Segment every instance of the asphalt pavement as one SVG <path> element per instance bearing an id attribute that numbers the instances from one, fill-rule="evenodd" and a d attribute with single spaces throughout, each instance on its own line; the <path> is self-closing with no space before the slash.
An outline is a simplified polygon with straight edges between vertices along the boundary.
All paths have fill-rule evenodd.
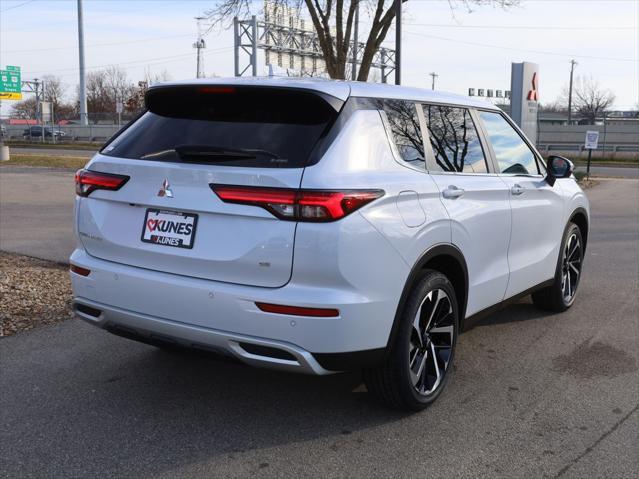
<path id="1" fill-rule="evenodd" d="M 592 207 L 592 226 L 577 304 L 563 315 L 540 312 L 527 299 L 487 318 L 460 336 L 452 380 L 438 402 L 422 413 L 410 415 L 390 411 L 374 403 L 365 392 L 358 373 L 318 378 L 255 369 L 198 355 L 169 353 L 108 334 L 76 319 L 0 340 L 0 477 L 368 477 L 571 477 L 632 478 L 639 469 L 639 180 L 603 180 L 588 192 Z M 28 201 L 33 189 L 14 188 L 15 202 Z M 66 180 L 54 177 L 48 185 Z"/>
<path id="2" fill-rule="evenodd" d="M 59 262 L 67 262 L 69 257 L 75 246 L 75 240 L 73 236 L 73 205 L 75 193 L 72 171 L 51 170 L 42 168 L 14 167 L 2 166 L 0 170 L 0 249 Z"/>
<path id="3" fill-rule="evenodd" d="M 639 179 L 639 166 L 631 167 L 603 166 L 591 166 L 591 175 L 600 177 L 625 178 Z M 586 166 L 577 166 L 575 170 L 586 172 Z"/>

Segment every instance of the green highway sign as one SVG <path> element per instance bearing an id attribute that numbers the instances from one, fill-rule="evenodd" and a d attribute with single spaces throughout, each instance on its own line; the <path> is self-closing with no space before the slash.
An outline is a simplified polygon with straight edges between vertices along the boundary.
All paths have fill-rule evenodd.
<path id="1" fill-rule="evenodd" d="M 11 66 L 7 65 L 6 69 L 0 70 L 0 100 L 21 100 L 22 98 L 21 76 L 20 67 L 16 66 Z"/>

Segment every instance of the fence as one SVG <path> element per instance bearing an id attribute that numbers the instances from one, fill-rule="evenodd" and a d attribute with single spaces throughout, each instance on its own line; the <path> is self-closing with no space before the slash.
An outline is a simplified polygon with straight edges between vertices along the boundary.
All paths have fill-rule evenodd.
<path id="1" fill-rule="evenodd" d="M 84 142 L 104 142 L 112 136 L 118 131 L 117 125 L 90 125 L 86 126 L 78 125 L 72 125 L 60 126 L 56 125 L 53 127 L 45 127 L 53 134 L 45 133 L 44 141 L 47 143 Z M 22 125 L 5 125 L 6 130 L 4 136 L 4 140 L 24 140 L 34 142 L 42 142 L 42 136 L 29 137 L 29 127 Z"/>
<path id="2" fill-rule="evenodd" d="M 588 152 L 584 147 L 586 131 L 599 131 L 598 149 L 593 151 L 593 158 L 624 159 L 639 159 L 639 120 L 622 124 L 600 125 L 548 125 L 540 124 L 538 138 L 538 148 L 542 154 L 564 155 L 573 158 L 587 158 Z"/>

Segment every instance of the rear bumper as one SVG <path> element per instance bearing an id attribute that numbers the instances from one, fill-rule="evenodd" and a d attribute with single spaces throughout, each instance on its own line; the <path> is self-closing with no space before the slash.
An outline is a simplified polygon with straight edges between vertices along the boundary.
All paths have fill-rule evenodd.
<path id="1" fill-rule="evenodd" d="M 330 374 L 332 372 L 323 368 L 309 351 L 288 343 L 230 333 L 158 318 L 121 309 L 82 298 L 75 297 L 73 307 L 76 316 L 92 324 L 120 335 L 145 342 L 155 342 L 211 351 L 226 356 L 230 356 L 251 365 L 318 375 Z"/>
<path id="2" fill-rule="evenodd" d="M 383 357 L 394 317 L 397 299 L 391 294 L 381 297 L 377 294 L 368 296 L 354 289 L 319 287 L 290 283 L 281 288 L 261 288 L 210 281 L 137 268 L 95 258 L 78 248 L 69 259 L 73 264 L 91 270 L 87 277 L 71 273 L 74 296 L 74 309 L 77 316 L 101 328 L 140 340 L 172 342 L 182 346 L 213 350 L 252 365 L 319 375 L 341 370 L 349 370 L 376 363 Z M 269 313 L 259 310 L 256 302 L 320 308 L 336 308 L 341 314 L 337 317 L 308 317 Z"/>

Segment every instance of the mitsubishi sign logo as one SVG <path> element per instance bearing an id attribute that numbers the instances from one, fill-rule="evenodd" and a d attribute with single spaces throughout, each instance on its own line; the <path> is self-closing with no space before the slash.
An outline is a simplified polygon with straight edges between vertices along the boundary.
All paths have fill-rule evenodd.
<path id="1" fill-rule="evenodd" d="M 157 196 L 162 197 L 173 198 L 173 194 L 167 177 L 163 182 L 161 187 L 157 194 Z"/>
<path id="2" fill-rule="evenodd" d="M 537 72 L 533 73 L 531 84 L 532 82 L 532 89 L 528 91 L 527 100 L 532 101 L 538 101 L 537 80 Z"/>

